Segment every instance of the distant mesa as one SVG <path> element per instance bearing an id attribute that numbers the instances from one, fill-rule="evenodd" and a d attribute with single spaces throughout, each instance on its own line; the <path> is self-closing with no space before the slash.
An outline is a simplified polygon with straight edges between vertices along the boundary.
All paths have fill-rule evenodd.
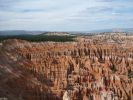
<path id="1" fill-rule="evenodd" d="M 67 32 L 46 32 L 41 35 L 49 35 L 49 36 L 53 35 L 60 36 L 67 36 L 71 35 Z"/>

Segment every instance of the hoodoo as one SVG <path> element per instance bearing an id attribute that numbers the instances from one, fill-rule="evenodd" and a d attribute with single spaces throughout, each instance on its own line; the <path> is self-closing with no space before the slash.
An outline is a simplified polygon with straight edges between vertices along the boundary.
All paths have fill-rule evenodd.
<path id="1" fill-rule="evenodd" d="M 12 100 L 72 100 L 133 100 L 133 47 L 128 45 L 128 43 L 133 44 L 132 39 L 127 39 L 130 38 L 122 35 L 118 37 L 113 34 L 113 36 L 107 35 L 108 36 L 103 35 L 99 35 L 82 37 L 78 37 L 76 42 L 67 42 L 63 43 L 59 42 L 43 42 L 39 43 L 33 42 L 29 42 L 22 40 L 8 40 L 4 41 L 0 47 L 0 95 L 8 98 Z M 106 41 L 108 37 L 111 41 Z M 116 39 L 119 38 L 119 41 Z"/>

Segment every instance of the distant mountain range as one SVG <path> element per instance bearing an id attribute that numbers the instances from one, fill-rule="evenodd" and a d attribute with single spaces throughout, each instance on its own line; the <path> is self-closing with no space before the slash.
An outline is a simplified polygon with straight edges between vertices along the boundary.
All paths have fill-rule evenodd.
<path id="1" fill-rule="evenodd" d="M 6 31 L 0 31 L 0 35 L 29 35 L 33 34 L 31 35 L 41 34 L 45 32 L 46 31 L 32 31 L 18 30 L 14 30 L 8 31 L 10 30 Z"/>
<path id="2" fill-rule="evenodd" d="M 133 33 L 133 28 L 116 28 L 114 29 L 103 29 L 99 30 L 87 31 L 82 31 L 78 32 L 80 31 L 75 31 L 71 32 L 71 31 L 67 33 L 72 34 L 77 34 L 75 33 L 81 34 L 94 33 L 108 32 L 129 32 Z M 39 34 L 44 34 L 48 32 L 49 31 L 32 31 L 18 30 L 6 30 L 4 31 L 0 31 L 0 35 L 32 35 L 30 34 L 34 35 Z"/>
<path id="3" fill-rule="evenodd" d="M 112 29 L 107 29 L 95 30 L 89 32 L 92 32 L 96 33 L 103 32 L 133 32 L 133 28 L 114 28 Z"/>

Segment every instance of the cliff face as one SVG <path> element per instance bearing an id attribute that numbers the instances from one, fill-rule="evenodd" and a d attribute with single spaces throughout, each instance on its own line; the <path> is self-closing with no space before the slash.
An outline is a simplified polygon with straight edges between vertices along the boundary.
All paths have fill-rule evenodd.
<path id="1" fill-rule="evenodd" d="M 112 43 L 96 44 L 94 42 L 77 42 L 57 43 L 53 42 L 31 43 L 25 41 L 15 40 L 9 40 L 5 41 L 1 47 L 1 52 L 2 50 L 1 56 L 3 60 L 7 59 L 9 62 L 3 63 L 1 60 L 1 66 L 8 68 L 15 72 L 8 72 L 12 78 L 1 82 L 5 87 L 2 88 L 8 90 L 2 94 L 10 98 L 12 97 L 17 98 L 17 95 L 19 95 L 18 99 L 31 100 L 59 100 L 63 98 L 63 94 L 67 94 L 68 93 L 69 97 L 73 100 L 133 100 L 133 77 L 132 79 L 133 73 L 133 48 L 125 44 Z M 9 91 L 9 95 L 5 94 Z M 11 90 L 12 89 L 17 89 L 15 90 Z M 67 92 L 64 91 L 68 90 Z M 20 93 L 16 92 L 19 91 Z M 1 78 L 4 79 L 6 78 Z"/>

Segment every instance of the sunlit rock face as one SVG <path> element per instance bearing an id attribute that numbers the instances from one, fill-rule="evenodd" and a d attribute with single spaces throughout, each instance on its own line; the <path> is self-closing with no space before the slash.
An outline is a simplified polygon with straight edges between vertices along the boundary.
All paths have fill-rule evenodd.
<path id="1" fill-rule="evenodd" d="M 93 39 L 88 39 L 83 42 L 73 42 L 59 43 L 51 42 L 31 43 L 26 41 L 16 40 L 10 40 L 3 42 L 1 49 L 1 56 L 3 60 L 7 59 L 9 63 L 0 61 L 1 69 L 3 68 L 2 66 L 9 68 L 6 73 L 8 72 L 10 77 L 12 77 L 7 80 L 1 82 L 4 86 L 3 89 L 8 89 L 1 95 L 11 98 L 18 98 L 16 100 L 63 100 L 121 100 L 133 100 L 133 77 L 132 79 L 133 73 L 133 47 L 126 44 L 112 43 L 108 43 L 98 44 L 94 43 Z M 1 79 L 5 79 L 2 76 Z M 8 94 L 5 93 L 8 92 Z M 8 76 L 3 76 L 6 77 Z M 0 89 L 2 91 L 4 91 Z"/>

